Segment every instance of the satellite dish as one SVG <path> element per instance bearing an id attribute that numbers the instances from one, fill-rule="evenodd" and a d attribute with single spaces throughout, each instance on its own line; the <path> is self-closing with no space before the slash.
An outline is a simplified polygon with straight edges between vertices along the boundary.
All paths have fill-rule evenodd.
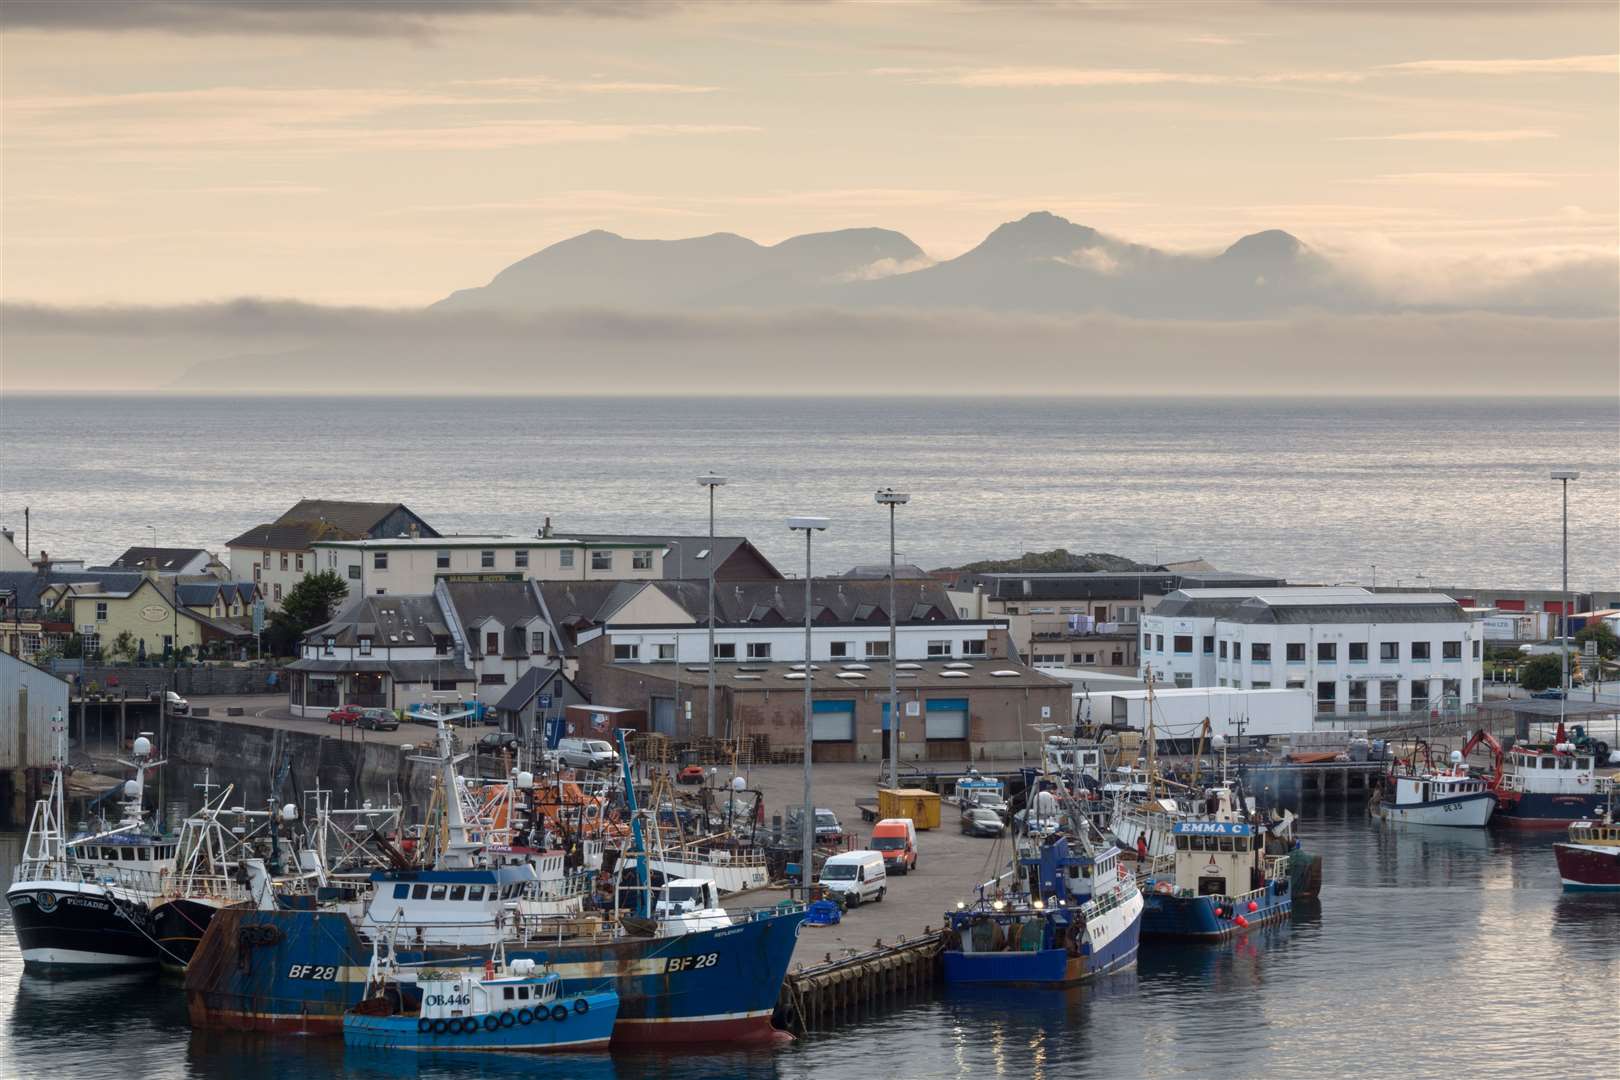
<path id="1" fill-rule="evenodd" d="M 298 809 L 293 803 L 287 803 L 282 807 L 280 812 L 282 820 L 290 822 L 298 819 Z"/>
<path id="2" fill-rule="evenodd" d="M 1217 734 L 1212 736 L 1211 741 L 1211 747 L 1215 750 L 1222 750 L 1226 745 L 1226 740 L 1223 735 Z"/>
<path id="3" fill-rule="evenodd" d="M 138 757 L 146 757 L 150 755 L 152 751 L 152 745 L 149 739 L 143 736 L 137 738 L 134 742 L 132 747 L 134 755 Z"/>
<path id="4" fill-rule="evenodd" d="M 141 785 L 135 780 L 125 781 L 124 788 L 124 794 L 126 798 L 138 798 L 141 794 Z"/>
<path id="5" fill-rule="evenodd" d="M 1451 750 L 1449 757 L 1450 762 L 1454 765 L 1460 765 L 1463 761 L 1463 754 L 1458 750 Z"/>
<path id="6" fill-rule="evenodd" d="M 739 792 L 744 790 L 746 781 L 742 776 L 734 776 L 731 781 L 731 790 Z"/>

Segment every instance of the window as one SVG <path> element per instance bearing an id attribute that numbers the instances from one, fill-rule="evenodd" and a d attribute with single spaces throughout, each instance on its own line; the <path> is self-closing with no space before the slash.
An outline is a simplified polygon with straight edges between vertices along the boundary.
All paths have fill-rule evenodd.
<path id="1" fill-rule="evenodd" d="M 1446 679 L 1442 681 L 1443 698 L 1450 703 L 1460 708 L 1462 703 L 1460 695 L 1461 689 L 1460 679 Z"/>
<path id="2" fill-rule="evenodd" d="M 1250 647 L 1250 659 L 1257 663 L 1269 663 L 1271 659 L 1270 643 L 1253 643 Z M 1234 642 L 1234 659 L 1238 659 L 1238 644 Z"/>
<path id="3" fill-rule="evenodd" d="M 448 898 L 451 901 L 463 901 L 465 898 L 466 887 L 462 885 L 451 886 Z"/>
<path id="4" fill-rule="evenodd" d="M 280 570 L 284 572 L 289 569 L 289 554 L 286 552 L 280 552 L 279 565 Z"/>
<path id="5" fill-rule="evenodd" d="M 303 572 L 305 569 L 305 557 L 303 553 L 298 553 L 295 559 L 297 572 Z"/>
<path id="6" fill-rule="evenodd" d="M 1348 683 L 1348 712 L 1353 713 L 1365 713 L 1367 709 L 1367 685 L 1365 681 L 1355 680 Z"/>
<path id="7" fill-rule="evenodd" d="M 1257 662 L 1269 662 L 1269 644 L 1257 644 L 1250 647 L 1250 660 Z M 1231 647 L 1231 658 L 1234 663 L 1240 663 L 1243 658 L 1243 646 L 1241 642 L 1233 641 Z"/>
<path id="8" fill-rule="evenodd" d="M 1164 649 L 1164 637 L 1161 633 L 1155 636 L 1154 651 L 1163 653 Z"/>
<path id="9" fill-rule="evenodd" d="M 1317 708 L 1319 712 L 1328 712 L 1333 711 L 1336 703 L 1336 682 L 1330 681 L 1319 681 L 1317 685 Z"/>
<path id="10" fill-rule="evenodd" d="M 493 656 L 497 656 L 501 654 L 500 635 L 499 631 L 487 631 L 484 638 L 485 646 L 484 651 L 486 655 Z"/>
<path id="11" fill-rule="evenodd" d="M 506 681 L 505 672 L 486 672 L 481 674 L 480 679 L 480 685 L 504 685 Z"/>
<path id="12" fill-rule="evenodd" d="M 1368 647 L 1366 642 L 1352 642 L 1348 644 L 1348 660 L 1352 663 L 1365 663 L 1368 658 Z"/>
<path id="13" fill-rule="evenodd" d="M 653 552 L 650 550 L 634 550 L 632 556 L 632 568 L 635 570 L 648 570 L 652 569 L 653 563 Z"/>
<path id="14" fill-rule="evenodd" d="M 888 640 L 878 640 L 864 642 L 864 655 L 866 659 L 886 659 L 890 656 Z"/>
<path id="15" fill-rule="evenodd" d="M 1380 660 L 1384 662 L 1394 662 L 1399 660 L 1399 644 L 1396 642 L 1381 642 L 1379 648 Z"/>
<path id="16" fill-rule="evenodd" d="M 337 555 L 336 551 L 327 551 L 327 564 L 329 568 L 335 568 L 337 565 Z"/>
<path id="17" fill-rule="evenodd" d="M 360 565 L 356 564 L 352 564 L 347 567 L 347 575 L 350 580 L 359 580 L 362 575 L 362 571 Z"/>
<path id="18" fill-rule="evenodd" d="M 450 639 L 448 635 L 435 635 L 434 640 L 435 655 L 442 656 L 448 655 L 450 650 Z"/>
<path id="19" fill-rule="evenodd" d="M 375 595 L 385 595 L 387 590 L 383 587 L 379 587 L 375 589 Z"/>
<path id="20" fill-rule="evenodd" d="M 1482 644 L 1480 640 L 1474 640 L 1473 645 L 1472 654 L 1474 659 L 1479 660 L 1482 654 L 1481 648 Z"/>
<path id="21" fill-rule="evenodd" d="M 1319 663 L 1336 663 L 1337 659 L 1337 644 L 1333 642 L 1319 642 L 1317 646 L 1317 659 Z"/>
<path id="22" fill-rule="evenodd" d="M 1285 682 L 1285 687 L 1289 689 L 1305 689 L 1305 679 L 1290 679 Z"/>
<path id="23" fill-rule="evenodd" d="M 481 902 L 484 898 L 484 886 L 480 885 L 473 885 L 468 887 L 467 900 L 474 902 Z"/>
<path id="24" fill-rule="evenodd" d="M 273 600 L 276 602 L 281 602 L 283 594 L 281 582 L 273 583 Z"/>
<path id="25" fill-rule="evenodd" d="M 1227 659 L 1228 653 L 1228 644 L 1225 640 L 1218 642 L 1218 657 L 1221 661 Z"/>
<path id="26" fill-rule="evenodd" d="M 849 643 L 845 641 L 834 641 L 829 643 L 829 656 L 833 658 L 844 658 L 849 656 Z"/>
<path id="27" fill-rule="evenodd" d="M 615 643 L 613 647 L 615 660 L 635 660 L 639 658 L 639 646 L 634 644 L 625 644 Z"/>
<path id="28" fill-rule="evenodd" d="M 530 641 L 531 653 L 543 653 L 545 650 L 545 634 L 544 630 L 532 630 L 530 636 Z"/>
<path id="29" fill-rule="evenodd" d="M 514 551 L 514 566 L 518 568 L 527 568 L 529 564 L 530 553 L 528 549 L 518 549 Z"/>
<path id="30" fill-rule="evenodd" d="M 359 653 L 363 656 L 369 656 L 372 652 L 372 645 L 373 639 L 368 636 L 359 637 Z"/>
<path id="31" fill-rule="evenodd" d="M 1303 663 L 1305 660 L 1305 643 L 1288 643 L 1285 645 L 1286 655 L 1286 661 L 1289 663 Z"/>
<path id="32" fill-rule="evenodd" d="M 1446 641 L 1442 643 L 1442 659 L 1451 661 L 1460 660 L 1462 653 L 1462 642 L 1459 640 L 1455 641 Z"/>
<path id="33" fill-rule="evenodd" d="M 429 899 L 433 901 L 444 901 L 447 891 L 447 885 L 431 885 L 429 895 Z"/>
<path id="34" fill-rule="evenodd" d="M 1213 635 L 1205 635 L 1203 638 L 1203 648 L 1202 650 L 1204 655 L 1212 655 L 1215 651 L 1215 639 Z"/>
<path id="35" fill-rule="evenodd" d="M 1190 688 L 1192 685 L 1192 677 L 1190 673 L 1182 672 L 1178 672 L 1174 674 L 1174 683 L 1177 688 Z"/>
<path id="36" fill-rule="evenodd" d="M 451 562 L 451 553 L 447 550 L 437 550 L 436 557 L 436 569 L 446 569 L 450 568 Z"/>
<path id="37" fill-rule="evenodd" d="M 965 656 L 977 656 L 982 657 L 987 655 L 987 642 L 983 640 L 968 640 L 962 642 L 962 654 Z"/>
<path id="38" fill-rule="evenodd" d="M 1380 685 L 1380 712 L 1391 713 L 1398 711 L 1398 702 L 1399 684 L 1398 680 L 1381 680 Z"/>
<path id="39" fill-rule="evenodd" d="M 931 658 L 948 657 L 952 656 L 951 649 L 951 644 L 948 640 L 944 641 L 938 640 L 930 640 L 927 644 L 927 656 Z"/>
<path id="40" fill-rule="evenodd" d="M 334 655 L 335 651 L 335 637 L 327 636 L 324 640 L 324 653 L 328 656 Z"/>
<path id="41" fill-rule="evenodd" d="M 575 553 L 573 549 L 562 549 L 558 551 L 558 563 L 560 568 L 573 568 L 575 564 Z"/>
<path id="42" fill-rule="evenodd" d="M 613 552 L 609 550 L 605 551 L 591 551 L 591 570 L 596 571 L 612 571 Z"/>
<path id="43" fill-rule="evenodd" d="M 108 603 L 103 601 L 96 602 L 96 621 L 107 621 L 108 617 Z"/>
<path id="44" fill-rule="evenodd" d="M 1271 688 L 1271 682 L 1269 681 L 1255 680 L 1250 683 L 1250 688 L 1255 690 Z"/>
<path id="45" fill-rule="evenodd" d="M 716 642 L 713 647 L 713 658 L 717 660 L 734 660 L 736 657 L 736 647 L 735 643 L 723 642 Z"/>
<path id="46" fill-rule="evenodd" d="M 272 553 L 268 551 L 262 552 L 262 565 L 263 569 L 267 570 L 271 568 L 272 557 Z"/>
<path id="47" fill-rule="evenodd" d="M 660 660 L 674 660 L 676 657 L 676 645 L 673 643 L 661 643 L 657 645 L 657 658 Z"/>
<path id="48" fill-rule="evenodd" d="M 1411 643 L 1411 659 L 1414 661 L 1427 661 L 1431 659 L 1431 652 L 1430 643 L 1426 641 L 1418 642 L 1415 641 Z"/>
<path id="49" fill-rule="evenodd" d="M 481 568 L 489 569 L 495 567 L 495 552 L 492 550 L 482 550 L 480 553 L 480 564 Z"/>
<path id="50" fill-rule="evenodd" d="M 1412 681 L 1411 704 L 1414 710 L 1427 709 L 1429 696 L 1429 681 L 1425 679 L 1418 679 Z"/>
<path id="51" fill-rule="evenodd" d="M 771 642 L 748 642 L 746 648 L 746 657 L 751 660 L 770 660 L 772 651 Z"/>
<path id="52" fill-rule="evenodd" d="M 1190 654 L 1193 648 L 1191 635 L 1174 635 L 1172 644 L 1174 653 L 1179 654 Z"/>

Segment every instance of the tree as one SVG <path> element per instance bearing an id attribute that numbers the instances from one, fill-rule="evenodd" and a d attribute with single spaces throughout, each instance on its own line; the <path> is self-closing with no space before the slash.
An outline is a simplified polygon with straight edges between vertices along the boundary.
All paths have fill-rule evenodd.
<path id="1" fill-rule="evenodd" d="M 124 630 L 119 633 L 106 651 L 109 658 L 115 661 L 128 663 L 135 659 L 138 647 L 135 637 L 130 631 Z"/>
<path id="2" fill-rule="evenodd" d="M 1559 655 L 1542 654 L 1533 657 L 1520 668 L 1519 681 L 1521 687 L 1533 693 L 1561 686 L 1562 679 L 1562 661 Z"/>
<path id="3" fill-rule="evenodd" d="M 299 640 L 311 629 L 327 622 L 333 617 L 339 604 L 348 594 L 348 585 L 334 571 L 323 571 L 306 576 L 284 596 L 282 609 L 272 616 L 272 640 L 295 649 Z"/>
<path id="4" fill-rule="evenodd" d="M 1583 646 L 1588 641 L 1596 641 L 1599 656 L 1605 659 L 1613 659 L 1620 650 L 1620 640 L 1615 631 L 1607 622 L 1600 620 L 1593 620 L 1574 635 L 1574 642 L 1579 646 Z"/>

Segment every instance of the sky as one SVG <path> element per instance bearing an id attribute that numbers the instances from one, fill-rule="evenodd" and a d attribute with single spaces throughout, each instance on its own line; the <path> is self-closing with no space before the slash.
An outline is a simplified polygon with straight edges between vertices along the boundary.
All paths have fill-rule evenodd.
<path id="1" fill-rule="evenodd" d="M 1420 301 L 1497 281 L 1578 287 L 1608 293 L 1620 247 L 1620 6 L 1613 3 L 1366 2 L 948 3 L 363 2 L 8 0 L 1 8 L 0 300 L 10 313 L 5 383 L 12 389 L 56 386 L 62 357 L 109 354 L 103 307 L 152 306 L 186 342 L 150 385 L 243 346 L 191 325 L 199 306 L 266 300 L 320 308 L 417 309 L 548 245 L 592 228 L 654 239 L 733 231 L 766 244 L 809 231 L 873 225 L 902 231 L 935 260 L 962 254 L 999 224 L 1044 209 L 1125 239 L 1175 250 L 1216 250 L 1253 231 L 1278 227 Z M 1578 384 L 1613 351 L 1614 320 L 1586 326 Z M 1535 337 L 1537 326 L 1472 326 L 1473 338 Z M 116 350 L 154 351 L 151 329 L 117 339 Z M 1429 350 L 1437 329 L 1424 326 L 1403 348 Z M 276 347 L 302 347 L 304 323 Z"/>

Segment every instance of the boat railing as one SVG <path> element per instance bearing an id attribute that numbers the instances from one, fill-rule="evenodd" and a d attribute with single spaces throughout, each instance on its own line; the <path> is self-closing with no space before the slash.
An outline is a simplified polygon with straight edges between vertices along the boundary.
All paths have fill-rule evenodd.
<path id="1" fill-rule="evenodd" d="M 581 871 L 568 875 L 563 878 L 540 881 L 533 886 L 530 895 L 534 899 L 541 901 L 560 901 L 590 894 L 595 877 L 590 871 Z"/>
<path id="2" fill-rule="evenodd" d="M 26 861 L 13 868 L 12 883 L 27 881 L 55 881 L 120 887 L 135 892 L 157 895 L 163 889 L 164 875 L 157 871 L 118 868 L 67 860 Z"/>

